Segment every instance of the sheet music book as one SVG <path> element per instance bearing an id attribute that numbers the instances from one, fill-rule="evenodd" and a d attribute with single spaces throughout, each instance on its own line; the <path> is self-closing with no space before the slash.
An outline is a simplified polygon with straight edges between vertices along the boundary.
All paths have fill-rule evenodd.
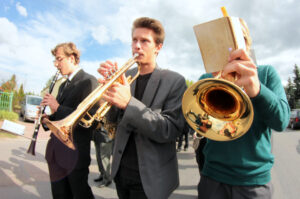
<path id="1" fill-rule="evenodd" d="M 25 126 L 14 122 L 8 120 L 4 120 L 2 125 L 1 129 L 7 131 L 7 132 L 23 136 L 24 134 Z"/>
<path id="2" fill-rule="evenodd" d="M 228 59 L 230 52 L 230 48 L 233 50 L 241 48 L 246 49 L 245 42 L 243 35 L 242 28 L 238 17 L 224 17 L 217 19 L 194 26 L 194 30 L 200 50 L 202 57 L 203 62 L 207 73 L 214 72 L 222 70 L 224 65 L 228 64 Z"/>

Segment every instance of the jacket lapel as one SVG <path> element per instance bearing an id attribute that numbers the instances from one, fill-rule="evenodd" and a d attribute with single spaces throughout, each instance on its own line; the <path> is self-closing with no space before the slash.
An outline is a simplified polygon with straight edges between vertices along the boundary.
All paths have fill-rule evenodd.
<path id="1" fill-rule="evenodd" d="M 131 89 L 131 93 L 134 97 L 136 85 L 136 81 L 135 81 L 133 82 L 132 82 L 130 87 Z M 131 71 L 130 71 L 129 75 L 132 77 L 134 77 L 137 72 L 137 68 L 135 68 Z"/>
<path id="2" fill-rule="evenodd" d="M 68 86 L 65 87 L 67 88 L 65 88 L 60 92 L 63 92 L 59 99 L 58 100 L 60 103 L 64 101 L 65 97 L 68 96 L 68 93 L 71 92 L 76 85 L 79 79 L 80 81 L 81 77 L 84 73 L 85 72 L 81 69 L 73 78 Z"/>
<path id="3" fill-rule="evenodd" d="M 146 87 L 142 98 L 142 102 L 148 107 L 150 107 L 152 103 L 152 101 L 156 94 L 156 92 L 158 88 L 161 77 L 161 73 L 158 71 L 162 70 L 156 66 L 156 67 L 152 73 L 152 74 L 148 82 Z"/>

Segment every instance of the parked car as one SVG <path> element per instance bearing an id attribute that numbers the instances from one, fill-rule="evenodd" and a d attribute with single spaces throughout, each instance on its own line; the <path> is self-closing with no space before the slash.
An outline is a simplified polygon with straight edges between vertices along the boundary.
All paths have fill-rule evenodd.
<path id="1" fill-rule="evenodd" d="M 30 95 L 26 95 L 24 100 L 22 101 L 21 106 L 20 116 L 22 117 L 24 121 L 33 121 L 35 120 L 38 109 L 39 106 L 42 100 L 42 97 L 38 96 Z"/>
<path id="2" fill-rule="evenodd" d="M 295 109 L 291 111 L 289 124 L 288 126 L 293 129 L 299 128 L 300 126 L 300 109 Z"/>

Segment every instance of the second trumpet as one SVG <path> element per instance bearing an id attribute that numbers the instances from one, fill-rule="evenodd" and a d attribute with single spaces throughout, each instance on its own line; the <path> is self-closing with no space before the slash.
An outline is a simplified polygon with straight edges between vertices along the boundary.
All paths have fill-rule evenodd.
<path id="1" fill-rule="evenodd" d="M 100 85 L 81 102 L 78 106 L 75 111 L 73 111 L 70 115 L 63 119 L 58 121 L 51 121 L 47 119 L 45 122 L 48 127 L 57 138 L 64 144 L 70 148 L 74 150 L 75 148 L 73 140 L 73 131 L 77 124 L 79 124 L 84 127 L 88 128 L 92 125 L 95 120 L 103 120 L 106 113 L 107 113 L 111 106 L 110 104 L 106 102 L 101 105 L 94 115 L 90 115 L 88 112 L 101 98 L 104 93 L 116 82 L 121 78 L 121 75 L 125 73 L 131 66 L 137 62 L 138 53 L 131 58 L 118 70 L 111 76 L 105 84 Z M 139 75 L 139 70 L 136 75 L 129 81 L 129 83 L 133 82 Z"/>

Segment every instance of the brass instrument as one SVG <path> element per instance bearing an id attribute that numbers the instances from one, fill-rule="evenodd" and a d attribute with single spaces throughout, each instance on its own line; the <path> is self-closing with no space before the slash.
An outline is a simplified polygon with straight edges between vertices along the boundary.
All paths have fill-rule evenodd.
<path id="1" fill-rule="evenodd" d="M 199 134 L 210 139 L 218 141 L 230 141 L 239 138 L 247 132 L 251 126 L 254 114 L 252 104 L 247 94 L 239 87 L 233 83 L 227 80 L 214 78 L 209 78 L 207 79 L 199 80 L 187 89 L 184 94 L 182 102 L 182 108 L 184 116 L 189 125 Z"/>
<path id="2" fill-rule="evenodd" d="M 127 61 L 122 67 L 109 77 L 107 82 L 103 85 L 99 85 L 96 89 L 87 96 L 70 115 L 63 119 L 58 121 L 51 121 L 46 118 L 45 122 L 48 127 L 52 132 L 60 141 L 71 149 L 76 150 L 73 141 L 73 131 L 77 124 L 79 124 L 84 127 L 88 128 L 92 125 L 95 120 L 99 121 L 103 120 L 104 117 L 111 107 L 111 105 L 107 102 L 102 103 L 99 108 L 93 116 L 88 113 L 89 110 L 97 103 L 98 103 L 102 96 L 115 82 L 120 81 L 121 75 L 127 71 L 131 66 L 137 62 L 136 58 L 137 58 L 139 54 L 135 54 L 132 58 Z M 131 83 L 138 77 L 139 73 L 139 67 L 137 74 L 131 79 L 129 83 Z"/>

